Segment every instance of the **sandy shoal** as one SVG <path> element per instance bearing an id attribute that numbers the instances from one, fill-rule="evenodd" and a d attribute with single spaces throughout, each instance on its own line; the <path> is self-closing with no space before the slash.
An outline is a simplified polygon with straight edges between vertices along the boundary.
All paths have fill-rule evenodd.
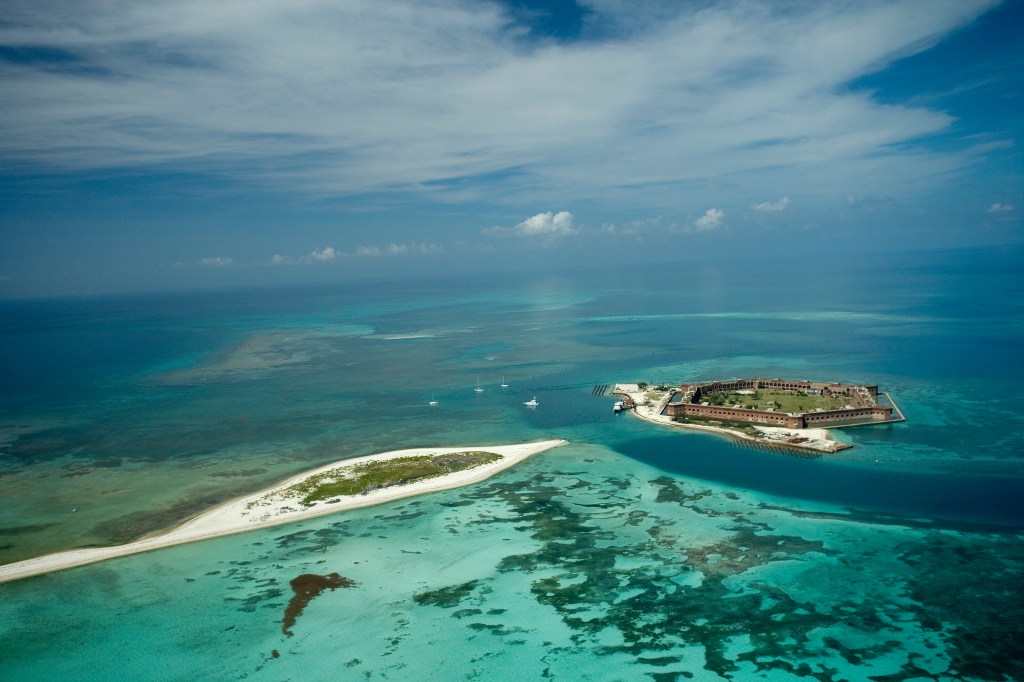
<path id="1" fill-rule="evenodd" d="M 218 506 L 166 532 L 123 545 L 77 549 L 47 555 L 0 566 L 0 583 L 11 581 L 106 560 L 178 545 L 289 523 L 336 512 L 379 504 L 402 498 L 458 487 L 482 481 L 521 462 L 530 456 L 567 443 L 564 439 L 511 445 L 406 449 L 339 461 L 292 477 L 274 486 Z M 300 507 L 296 499 L 276 494 L 314 475 L 339 468 L 367 462 L 422 455 L 435 455 L 466 451 L 486 451 L 501 455 L 501 459 L 478 467 L 404 485 L 379 489 L 362 495 L 344 497 L 337 501 L 318 503 L 310 507 Z"/>

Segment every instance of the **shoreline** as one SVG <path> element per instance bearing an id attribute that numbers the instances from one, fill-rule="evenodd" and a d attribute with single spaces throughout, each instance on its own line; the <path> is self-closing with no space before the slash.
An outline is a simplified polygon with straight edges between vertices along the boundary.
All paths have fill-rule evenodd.
<path id="1" fill-rule="evenodd" d="M 735 439 L 759 444 L 790 448 L 798 452 L 807 451 L 819 454 L 833 453 L 853 446 L 830 439 L 827 429 L 822 428 L 808 429 L 790 429 L 750 424 L 765 435 L 759 437 L 724 427 L 676 422 L 661 413 L 665 408 L 672 394 L 670 391 L 655 404 L 651 404 L 648 398 L 649 390 L 641 389 L 635 384 L 615 384 L 611 392 L 616 395 L 625 397 L 632 401 L 634 406 L 631 412 L 640 419 L 663 426 L 709 432 Z M 807 438 L 805 442 L 796 443 L 786 442 L 789 437 Z M 778 438 L 772 438 L 769 434 L 776 434 Z"/>
<path id="2" fill-rule="evenodd" d="M 83 548 L 53 553 L 0 566 L 0 584 L 116 558 L 229 535 L 296 522 L 338 512 L 380 504 L 404 498 L 463 486 L 482 481 L 538 453 L 566 444 L 566 440 L 548 440 L 514 445 L 419 448 L 392 451 L 339 461 L 298 474 L 267 488 L 222 504 L 198 515 L 169 530 L 122 545 Z M 298 509 L 291 506 L 296 500 L 277 494 L 313 476 L 336 469 L 367 462 L 422 455 L 437 455 L 480 449 L 502 455 L 500 460 L 440 477 L 425 479 L 405 485 L 386 487 L 364 494 L 327 501 Z"/>

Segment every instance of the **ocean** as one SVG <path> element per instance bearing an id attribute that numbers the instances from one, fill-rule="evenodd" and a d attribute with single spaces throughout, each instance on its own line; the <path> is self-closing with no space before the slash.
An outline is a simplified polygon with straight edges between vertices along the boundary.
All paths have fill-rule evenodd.
<path id="1" fill-rule="evenodd" d="M 14 680 L 327 680 L 1024 680 L 1024 361 L 1024 253 L 1007 249 L 897 253 L 855 259 L 670 263 L 552 273 L 445 275 L 301 287 L 0 302 L 0 563 L 75 547 L 120 543 L 167 528 L 213 505 L 332 461 L 401 448 L 499 444 L 558 438 L 570 441 L 480 484 L 288 525 L 144 554 L 0 585 L 0 678 Z M 612 412 L 613 398 L 599 388 L 617 382 L 671 383 L 751 376 L 878 384 L 904 411 L 907 422 L 835 430 L 853 448 L 811 459 L 745 448 L 719 436 L 664 427 Z"/>

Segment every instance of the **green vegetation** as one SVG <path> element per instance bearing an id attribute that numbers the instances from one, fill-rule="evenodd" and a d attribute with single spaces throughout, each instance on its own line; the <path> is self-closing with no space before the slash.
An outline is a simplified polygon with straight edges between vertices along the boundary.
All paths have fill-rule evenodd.
<path id="1" fill-rule="evenodd" d="M 301 497 L 301 504 L 308 506 L 317 501 L 339 497 L 366 494 L 377 489 L 407 484 L 481 466 L 502 459 L 501 455 L 484 451 L 467 451 L 446 454 L 403 457 L 339 467 L 311 477 L 277 494 L 289 497 Z"/>
<path id="2" fill-rule="evenodd" d="M 802 413 L 819 409 L 827 411 L 843 409 L 847 405 L 853 405 L 857 403 L 853 397 L 843 394 L 823 395 L 808 395 L 801 392 L 787 391 L 757 390 L 752 394 L 742 394 L 734 392 L 702 394 L 699 402 L 707 402 L 712 405 L 730 407 L 737 405 L 745 409 L 764 410 L 791 413 Z"/>

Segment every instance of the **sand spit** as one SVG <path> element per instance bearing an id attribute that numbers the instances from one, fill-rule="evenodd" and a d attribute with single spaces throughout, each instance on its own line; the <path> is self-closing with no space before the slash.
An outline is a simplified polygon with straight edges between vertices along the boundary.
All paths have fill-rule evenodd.
<path id="1" fill-rule="evenodd" d="M 530 456 L 567 443 L 563 439 L 513 445 L 407 449 L 344 460 L 297 475 L 274 486 L 216 507 L 167 532 L 123 545 L 70 550 L 0 566 L 0 582 L 6 582 L 120 557 L 187 543 L 283 524 L 350 509 L 369 506 L 407 497 L 454 488 L 482 481 L 521 462 Z M 280 493 L 312 476 L 360 463 L 423 455 L 433 455 L 480 450 L 502 455 L 500 460 L 444 476 L 417 481 L 408 484 L 378 489 L 364 494 L 315 503 L 309 506 L 300 505 L 298 499 Z"/>
<path id="2" fill-rule="evenodd" d="M 790 429 L 750 424 L 762 434 L 756 437 L 733 429 L 705 425 L 674 422 L 671 417 L 662 414 L 674 391 L 659 391 L 648 388 L 642 388 L 637 384 L 616 384 L 611 392 L 617 395 L 629 398 L 634 405 L 633 413 L 642 419 L 667 426 L 713 432 L 750 442 L 777 445 L 822 453 L 835 452 L 852 446 L 832 440 L 827 429 Z M 792 441 L 799 438 L 799 442 Z"/>

